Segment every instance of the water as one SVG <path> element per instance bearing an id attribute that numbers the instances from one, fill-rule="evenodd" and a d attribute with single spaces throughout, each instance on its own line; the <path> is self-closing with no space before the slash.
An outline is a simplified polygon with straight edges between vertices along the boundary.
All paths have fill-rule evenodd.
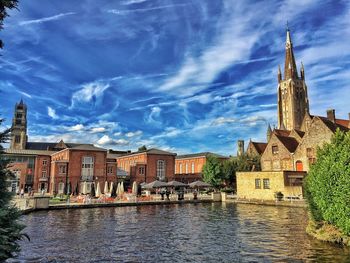
<path id="1" fill-rule="evenodd" d="M 244 204 L 194 204 L 86 209 L 49 211 L 37 212 L 24 216 L 23 220 L 27 226 L 26 231 L 31 238 L 31 242 L 25 241 L 21 242 L 22 251 L 18 258 L 19 262 L 350 262 L 349 250 L 318 241 L 305 234 L 305 228 L 307 223 L 306 210 L 299 208 L 294 208 L 250 205 Z"/>

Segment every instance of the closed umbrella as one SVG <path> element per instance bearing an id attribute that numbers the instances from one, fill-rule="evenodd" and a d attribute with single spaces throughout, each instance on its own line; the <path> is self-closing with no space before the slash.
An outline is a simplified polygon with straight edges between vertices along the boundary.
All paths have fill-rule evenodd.
<path id="1" fill-rule="evenodd" d="M 86 180 L 83 184 L 83 188 L 82 192 L 83 194 L 87 194 L 87 185 Z"/>
<path id="2" fill-rule="evenodd" d="M 132 189 L 132 193 L 135 195 L 137 195 L 138 185 L 137 187 L 137 183 L 135 180 L 133 183 Z"/>
<path id="3" fill-rule="evenodd" d="M 120 183 L 118 183 L 116 193 L 119 198 L 120 195 Z"/>
<path id="4" fill-rule="evenodd" d="M 99 181 L 98 183 L 97 181 L 96 192 L 95 196 L 98 197 L 101 195 L 101 190 Z"/>
<path id="5" fill-rule="evenodd" d="M 109 182 L 105 181 L 104 188 L 104 194 L 108 193 L 108 183 Z"/>
<path id="6" fill-rule="evenodd" d="M 123 182 L 119 183 L 121 184 L 120 187 L 120 192 L 122 196 L 124 193 L 124 183 Z"/>
<path id="7" fill-rule="evenodd" d="M 113 189 L 114 185 L 113 180 L 110 185 L 110 189 L 109 192 L 112 193 L 113 191 Z"/>

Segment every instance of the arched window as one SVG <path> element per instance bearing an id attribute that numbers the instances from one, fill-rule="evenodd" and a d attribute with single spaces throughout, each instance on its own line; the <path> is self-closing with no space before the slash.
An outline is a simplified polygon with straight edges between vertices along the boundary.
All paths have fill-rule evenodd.
<path id="1" fill-rule="evenodd" d="M 165 161 L 163 160 L 158 160 L 157 163 L 157 176 L 158 180 L 164 181 L 165 179 Z"/>

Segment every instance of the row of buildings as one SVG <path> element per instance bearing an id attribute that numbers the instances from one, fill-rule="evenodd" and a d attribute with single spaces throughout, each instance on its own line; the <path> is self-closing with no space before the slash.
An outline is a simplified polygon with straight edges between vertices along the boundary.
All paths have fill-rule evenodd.
<path id="1" fill-rule="evenodd" d="M 10 168 L 17 177 L 11 181 L 10 190 L 15 192 L 22 188 L 26 191 L 33 190 L 34 192 L 63 193 L 69 189 L 73 190 L 77 189 L 81 192 L 85 181 L 88 193 L 91 188 L 91 184 L 100 182 L 100 184 L 123 181 L 128 184 L 133 182 L 142 183 L 148 183 L 157 180 L 168 181 L 175 180 L 188 183 L 201 179 L 202 169 L 209 154 L 214 155 L 221 159 L 227 159 L 227 157 L 207 152 L 179 156 L 175 153 L 165 151 L 157 149 L 150 149 L 136 152 L 107 150 L 90 144 L 68 143 L 62 140 L 54 143 L 42 142 L 29 142 L 27 134 L 27 106 L 22 100 L 14 106 L 15 108 L 11 131 L 11 141 L 9 149 L 5 149 L 4 157 L 11 161 Z"/>

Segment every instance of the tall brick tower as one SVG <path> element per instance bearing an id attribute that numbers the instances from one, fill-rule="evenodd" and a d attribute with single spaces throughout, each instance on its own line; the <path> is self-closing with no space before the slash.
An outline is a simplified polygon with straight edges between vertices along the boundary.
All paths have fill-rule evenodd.
<path id="1" fill-rule="evenodd" d="M 27 141 L 27 108 L 26 106 L 21 99 L 20 103 L 16 103 L 15 108 L 14 116 L 13 118 L 11 130 L 11 141 L 10 148 L 13 149 L 25 149 Z"/>
<path id="2" fill-rule="evenodd" d="M 300 77 L 298 75 L 293 49 L 293 46 L 289 29 L 287 28 L 286 44 L 285 49 L 285 55 L 284 76 L 282 77 L 280 66 L 278 69 L 278 128 L 287 130 L 296 129 L 300 129 L 302 124 L 303 119 L 306 113 L 309 113 L 309 104 L 303 64 L 301 64 Z"/>

